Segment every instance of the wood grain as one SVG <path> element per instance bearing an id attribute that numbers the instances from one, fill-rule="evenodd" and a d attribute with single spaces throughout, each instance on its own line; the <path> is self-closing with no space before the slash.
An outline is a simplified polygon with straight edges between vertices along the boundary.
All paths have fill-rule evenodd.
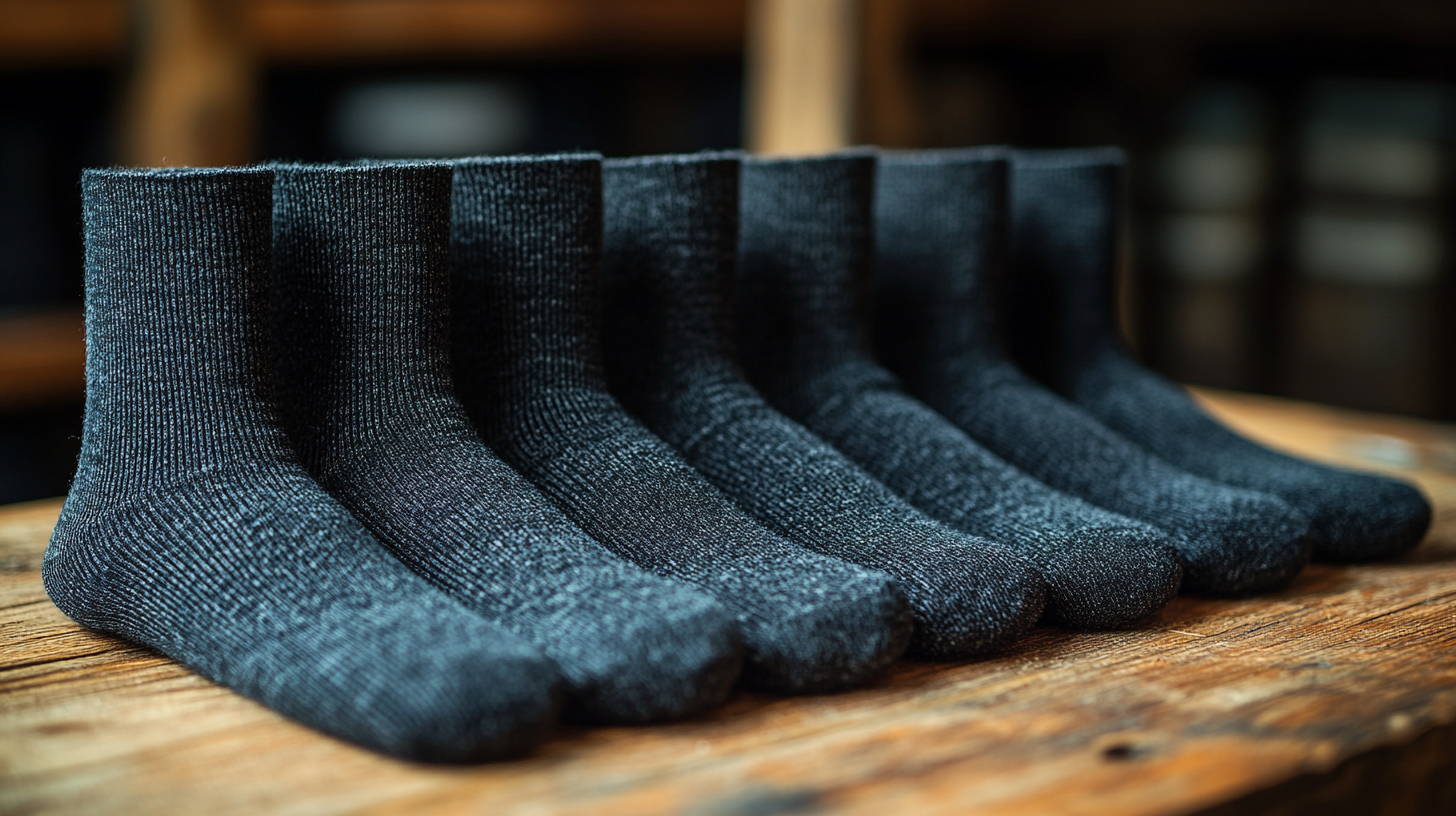
<path id="1" fill-rule="evenodd" d="M 1401 763 L 1418 786 L 1441 774 L 1456 707 L 1456 476 L 1442 467 L 1456 432 L 1447 427 L 1238 395 L 1204 393 L 1208 405 L 1232 424 L 1276 445 L 1323 459 L 1367 466 L 1372 439 L 1404 441 L 1415 478 L 1438 505 L 1437 525 L 1422 549 L 1399 561 L 1352 567 L 1314 565 L 1286 591 L 1255 599 L 1222 602 L 1181 597 L 1142 628 L 1089 635 L 1042 628 L 1014 648 L 981 661 L 955 664 L 901 663 L 870 688 L 832 696 L 784 699 L 740 693 L 725 707 L 697 721 L 637 729 L 563 729 L 534 757 L 513 763 L 461 768 L 422 767 L 383 759 L 298 727 L 144 649 L 80 630 L 50 605 L 38 580 L 40 554 L 59 505 L 51 500 L 0 511 L 0 813 L 85 813 L 734 814 L 813 813 L 1168 814 L 1193 812 L 1289 786 L 1365 758 L 1375 771 L 1335 772 L 1366 793 L 1386 775 L 1378 758 L 1406 750 L 1432 758 L 1423 764 Z M 1240 805 L 1240 813 L 1299 811 Z"/>

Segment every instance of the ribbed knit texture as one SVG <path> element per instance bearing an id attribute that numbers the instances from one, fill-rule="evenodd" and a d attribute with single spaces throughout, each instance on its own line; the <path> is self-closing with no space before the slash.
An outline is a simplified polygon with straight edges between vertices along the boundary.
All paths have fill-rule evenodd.
<path id="1" fill-rule="evenodd" d="M 1124 208 L 1124 156 L 1116 149 L 1018 151 L 1013 154 L 1011 191 L 1012 243 L 1007 305 L 1011 356 L 1022 368 L 1096 417 L 1111 429 L 1176 466 L 1214 481 L 1275 494 L 1309 517 L 1316 560 L 1358 561 L 1392 555 L 1417 545 L 1430 524 L 1431 507 L 1415 487 L 1399 480 L 1318 465 L 1268 450 L 1227 430 L 1196 406 L 1181 388 L 1135 363 L 1125 351 L 1115 326 L 1114 280 Z"/>
<path id="2" fill-rule="evenodd" d="M 1003 339 L 995 323 L 1006 257 L 1008 152 L 993 149 L 881 154 L 876 184 L 876 340 L 887 366 L 897 373 L 908 389 L 1007 462 L 1051 486 L 1105 508 L 1154 525 L 1172 534 L 1185 565 L 1183 589 L 1203 593 L 1239 595 L 1276 588 L 1290 581 L 1308 560 L 1307 519 L 1278 498 L 1205 480 L 1171 466 L 1106 428 L 1091 416 L 1022 373 L 1005 355 Z"/>
<path id="3" fill-rule="evenodd" d="M 1051 489 L 995 457 L 930 408 L 904 393 L 895 377 L 874 360 L 869 341 L 869 292 L 873 244 L 874 154 L 851 152 L 828 157 L 790 160 L 747 159 L 742 168 L 739 276 L 736 312 L 740 346 L 749 378 L 774 406 L 834 446 L 916 507 L 955 528 L 1002 543 L 1034 563 L 1050 586 L 1045 616 L 1049 622 L 1084 628 L 1121 626 L 1159 609 L 1177 591 L 1181 566 L 1167 534 Z"/>
<path id="4" fill-rule="evenodd" d="M 656 573 L 681 578 L 711 592 L 738 615 L 749 651 L 744 680 L 756 686 L 786 691 L 822 690 L 858 683 L 903 652 L 912 626 L 904 595 L 888 576 L 798 548 L 760 526 L 623 410 L 606 390 L 600 347 L 601 158 L 589 155 L 471 160 L 456 164 L 453 241 L 455 376 L 461 398 L 492 447 L 547 493 L 581 526 L 613 551 Z"/>
<path id="5" fill-rule="evenodd" d="M 43 563 L 46 588 L 59 607 L 79 623 L 147 645 L 212 679 L 306 725 L 387 754 L 418 760 L 466 761 L 517 754 L 538 742 L 554 719 L 556 672 L 547 659 L 521 638 L 472 615 L 408 570 L 302 470 L 278 425 L 268 358 L 267 310 L 272 172 L 249 170 L 86 171 L 82 181 L 86 252 L 87 404 L 80 465 Z"/>
<path id="6" fill-rule="evenodd" d="M 279 167 L 274 210 L 275 318 L 280 399 L 284 424 L 310 472 L 415 570 L 472 610 L 526 637 L 556 662 L 567 683 L 568 713 L 595 722 L 639 722 L 694 713 L 725 698 L 741 666 L 741 647 L 735 621 L 722 606 L 697 590 L 638 570 L 600 547 L 481 442 L 452 391 L 449 348 L 449 246 L 452 167 L 444 163 Z"/>
<path id="7" fill-rule="evenodd" d="M 915 612 L 915 630 L 910 649 L 918 655 L 944 659 L 963 658 L 1000 645 L 1031 627 L 1043 610 L 1044 592 L 1039 574 L 1028 563 L 995 544 L 952 530 L 920 513 L 816 436 L 769 407 L 743 376 L 733 336 L 731 295 L 736 265 L 739 162 L 735 153 L 606 161 L 603 172 L 603 336 L 608 382 L 626 407 L 652 431 L 675 447 L 693 467 L 768 527 L 811 550 L 882 570 L 898 579 Z"/>

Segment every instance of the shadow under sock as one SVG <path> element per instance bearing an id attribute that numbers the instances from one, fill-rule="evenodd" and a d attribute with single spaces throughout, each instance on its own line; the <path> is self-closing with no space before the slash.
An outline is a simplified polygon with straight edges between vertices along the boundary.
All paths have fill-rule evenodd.
<path id="1" fill-rule="evenodd" d="M 996 318 L 1004 271 L 1007 222 L 1007 150 L 987 149 L 880 154 L 876 186 L 876 341 L 885 361 L 911 391 L 1005 461 L 1052 487 L 1172 533 L 1184 564 L 1183 590 L 1208 594 L 1241 595 L 1274 589 L 1289 582 L 1309 560 L 1308 519 L 1278 498 L 1206 480 L 1174 467 L 1111 431 L 1085 412 L 1025 375 L 1005 356 Z"/>
<path id="2" fill-rule="evenodd" d="M 744 379 L 734 346 L 731 295 L 736 262 L 739 164 L 736 153 L 607 160 L 603 168 L 603 343 L 609 384 L 628 410 L 679 452 L 698 471 L 761 522 L 802 547 L 890 573 L 906 593 L 916 616 L 911 650 L 920 657 L 963 659 L 1008 642 L 1033 625 L 1044 607 L 1044 588 L 1036 569 L 998 545 L 951 529 L 914 509 L 812 433 L 772 409 Z"/>
<path id="3" fill-rule="evenodd" d="M 274 209 L 275 320 L 280 401 L 284 423 L 309 470 L 413 569 L 471 610 L 524 636 L 556 662 L 566 682 L 568 715 L 594 722 L 633 723 L 687 715 L 723 701 L 737 676 L 742 652 L 735 622 L 720 604 L 690 587 L 650 575 L 604 550 L 481 442 L 452 391 L 449 346 L 449 243 L 452 167 L 444 162 L 340 166 L 279 166 Z"/>
<path id="4" fill-rule="evenodd" d="M 80 624 L 143 644 L 300 723 L 374 750 L 406 759 L 463 762 L 517 755 L 541 740 L 555 719 L 556 669 L 527 641 L 470 613 L 407 569 L 307 475 L 288 446 L 273 404 L 267 317 L 273 172 L 257 168 L 217 170 L 89 170 L 81 178 L 86 255 L 87 407 L 78 472 L 45 556 L 42 577 L 55 604 Z"/>
<path id="5" fill-rule="evenodd" d="M 1161 608 L 1177 591 L 1181 571 L 1178 557 L 1166 533 L 1053 490 L 1000 460 L 930 408 L 904 393 L 894 377 L 873 359 L 868 336 L 868 292 L 873 254 L 874 155 L 856 151 L 812 159 L 744 159 L 741 177 L 739 279 L 736 314 L 740 347 L 750 380 L 775 408 L 807 427 L 919 509 L 955 528 L 1002 543 L 1037 567 L 1049 586 L 1045 621 L 1080 628 L 1106 628 L 1127 625 Z"/>
<path id="6" fill-rule="evenodd" d="M 762 688 L 794 692 L 820 691 L 858 683 L 890 662 L 906 648 L 912 624 L 904 595 L 888 576 L 798 548 L 760 526 L 623 410 L 608 392 L 601 364 L 598 287 L 601 245 L 601 162 L 594 153 L 549 157 L 466 160 L 457 163 L 452 252 L 455 377 L 462 400 L 491 445 L 607 547 L 653 572 L 685 580 L 710 592 L 738 615 L 748 649 L 744 681 Z"/>
<path id="7" fill-rule="evenodd" d="M 1099 148 L 1082 150 L 1013 151 L 1011 169 L 1011 252 L 1007 302 L 1010 353 L 1019 366 L 1093 415 L 1111 429 L 1179 468 L 1219 482 L 1274 494 L 1303 512 L 1310 520 L 1315 560 L 1362 561 L 1396 554 L 1417 545 L 1430 525 L 1431 507 L 1416 487 L 1400 480 L 1316 464 L 1269 450 L 1228 430 L 1200 409 L 1182 388 L 1132 361 L 1115 331 L 1114 275 L 1123 216 L 1124 155 L 1117 149 Z"/>

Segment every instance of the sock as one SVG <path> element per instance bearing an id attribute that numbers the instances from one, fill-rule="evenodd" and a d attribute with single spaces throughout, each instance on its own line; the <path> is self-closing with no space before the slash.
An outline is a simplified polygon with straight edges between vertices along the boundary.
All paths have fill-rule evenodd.
<path id="1" fill-rule="evenodd" d="M 1122 626 L 1156 611 L 1176 593 L 1180 575 L 1179 559 L 1165 533 L 1053 490 L 1001 461 L 925 405 L 904 394 L 894 377 L 874 361 L 869 343 L 867 299 L 873 253 L 873 200 L 875 159 L 871 153 L 851 152 L 822 158 L 791 160 L 746 159 L 742 166 L 739 277 L 736 314 L 742 358 L 750 380 L 772 405 L 834 446 L 916 507 L 951 526 L 1004 544 L 1036 565 L 1049 586 L 1045 620 L 1081 629 Z"/>
<path id="2" fill-rule="evenodd" d="M 734 346 L 731 293 L 736 263 L 739 163 L 736 153 L 605 161 L 603 171 L 603 344 L 609 385 L 630 412 L 671 445 L 698 471 L 768 528 L 810 550 L 883 571 L 900 581 L 916 616 L 911 650 L 922 657 L 962 659 L 1004 643 L 1033 625 L 1045 602 L 1040 576 L 1028 563 L 997 545 L 950 529 L 909 506 L 837 451 L 768 406 L 743 377 Z"/>
<path id="3" fill-rule="evenodd" d="M 900 376 L 906 388 L 1005 461 L 1050 486 L 1104 508 L 1146 522 L 1172 534 L 1184 562 L 1183 590 L 1222 595 L 1240 595 L 1277 588 L 1292 579 L 1308 560 L 1308 519 L 1278 498 L 1205 480 L 1170 465 L 1106 428 L 1083 411 L 1020 372 L 1005 355 L 994 317 L 1004 269 L 1008 165 L 1005 149 L 881 154 L 876 176 L 876 340 L 887 366 Z"/>
<path id="4" fill-rule="evenodd" d="M 267 306 L 272 172 L 262 169 L 219 170 L 87 170 L 82 179 L 86 261 L 87 404 L 79 468 L 45 556 L 43 579 L 54 602 L 76 622 L 146 645 L 297 722 L 377 751 L 413 760 L 472 761 L 521 753 L 541 739 L 554 720 L 556 673 L 548 660 L 522 639 L 469 613 L 409 571 L 303 472 L 278 425 L 268 365 Z"/>
<path id="5" fill-rule="evenodd" d="M 1277 495 L 1310 518 L 1314 557 L 1318 560 L 1359 561 L 1392 555 L 1417 545 L 1430 524 L 1431 507 L 1414 486 L 1398 480 L 1319 465 L 1274 452 L 1232 433 L 1197 407 L 1181 388 L 1135 363 L 1124 350 L 1114 324 L 1114 282 L 1118 237 L 1122 229 L 1124 157 L 1115 149 L 1014 152 L 1011 173 L 1012 242 L 1008 294 L 1010 352 L 1021 367 L 1092 414 L 1111 429 L 1176 466 L 1215 481 Z"/>
<path id="6" fill-rule="evenodd" d="M 469 160 L 457 163 L 452 251 L 456 382 L 463 401 L 490 444 L 608 548 L 654 572 L 679 578 L 709 591 L 737 614 L 748 650 L 744 681 L 762 688 L 792 692 L 819 691 L 858 683 L 902 653 L 910 635 L 910 614 L 903 594 L 888 576 L 797 548 L 760 526 L 623 410 L 606 390 L 600 347 L 601 162 L 594 153 L 549 157 Z"/>
<path id="7" fill-rule="evenodd" d="M 566 682 L 568 714 L 593 722 L 634 723 L 690 714 L 725 699 L 742 663 L 735 621 L 721 605 L 694 589 L 653 576 L 613 556 L 573 524 L 481 442 L 452 391 L 449 348 L 449 243 L 452 167 L 443 163 L 279 167 L 274 209 L 275 320 L 282 420 L 310 472 L 413 569 L 470 609 L 524 636 L 557 663 Z"/>

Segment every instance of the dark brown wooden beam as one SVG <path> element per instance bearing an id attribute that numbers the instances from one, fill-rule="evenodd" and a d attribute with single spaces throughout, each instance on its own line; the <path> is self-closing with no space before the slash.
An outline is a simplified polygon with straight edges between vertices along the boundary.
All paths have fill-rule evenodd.
<path id="1" fill-rule="evenodd" d="M 1157 38 L 1260 37 L 1290 35 L 1318 37 L 1380 37 L 1429 44 L 1456 41 L 1456 5 L 1444 0 L 1389 0 L 1377 3 L 1360 0 L 1198 0 L 1194 2 L 1168 2 L 1164 0 L 1032 0 L 1028 3 L 1002 0 L 915 0 L 915 30 L 920 41 L 946 43 L 966 42 L 1088 44 Z"/>
<path id="2" fill-rule="evenodd" d="M 124 56 L 128 29 L 127 8 L 121 0 L 0 0 L 0 67 L 43 66 L 61 64 L 108 62 Z"/>
<path id="3" fill-rule="evenodd" d="M 79 400 L 83 396 L 85 348 L 83 320 L 79 309 L 58 310 L 0 317 L 0 412 L 59 402 Z"/>
<path id="4" fill-rule="evenodd" d="M 390 58 L 540 57 L 544 56 L 736 53 L 742 48 L 746 15 L 746 0 L 422 0 L 256 0 L 250 4 L 249 19 L 252 36 L 263 59 L 273 62 L 322 62 Z"/>

